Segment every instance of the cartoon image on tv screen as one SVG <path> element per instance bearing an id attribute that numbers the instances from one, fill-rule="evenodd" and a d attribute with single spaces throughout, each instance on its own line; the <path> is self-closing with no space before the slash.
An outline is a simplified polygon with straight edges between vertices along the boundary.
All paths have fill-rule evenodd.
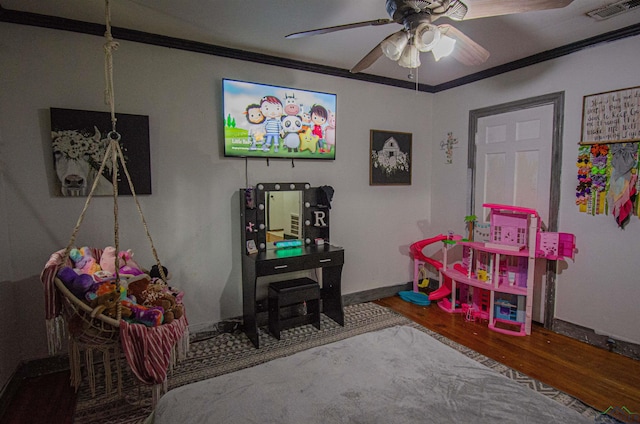
<path id="1" fill-rule="evenodd" d="M 224 156 L 316 159 L 335 159 L 336 151 L 336 94 L 331 94 L 225 79 L 223 80 Z"/>

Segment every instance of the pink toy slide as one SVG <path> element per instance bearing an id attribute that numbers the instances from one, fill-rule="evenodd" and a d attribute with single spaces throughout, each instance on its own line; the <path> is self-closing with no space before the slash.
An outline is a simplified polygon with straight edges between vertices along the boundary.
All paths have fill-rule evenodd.
<path id="1" fill-rule="evenodd" d="M 432 265 L 439 271 L 442 269 L 443 265 L 441 262 L 429 257 L 425 256 L 422 251 L 425 246 L 438 242 L 450 239 L 457 240 L 461 239 L 461 236 L 455 236 L 451 237 L 446 235 L 441 234 L 434 237 L 413 243 L 410 247 L 410 251 L 414 258 L 414 260 L 419 260 Z M 444 277 L 444 283 L 440 288 L 429 294 L 429 301 L 436 301 L 448 296 L 451 292 L 451 279 L 448 277 Z"/>
<path id="2" fill-rule="evenodd" d="M 438 289 L 434 291 L 429 294 L 429 301 L 436 301 L 446 297 L 450 295 L 452 286 L 451 278 L 444 276 L 444 284 Z M 467 273 L 467 270 L 460 264 L 455 264 L 454 269 L 462 273 Z"/>

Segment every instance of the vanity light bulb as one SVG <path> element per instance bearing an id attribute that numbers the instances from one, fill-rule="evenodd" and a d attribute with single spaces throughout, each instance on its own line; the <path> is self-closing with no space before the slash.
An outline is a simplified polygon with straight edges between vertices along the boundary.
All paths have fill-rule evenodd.
<path id="1" fill-rule="evenodd" d="M 306 183 L 308 184 L 305 184 L 305 189 L 309 189 L 310 188 L 310 184 Z"/>
<path id="2" fill-rule="evenodd" d="M 264 204 L 259 204 L 259 206 L 258 206 L 260 210 L 264 210 Z"/>
<path id="3" fill-rule="evenodd" d="M 310 221 L 311 220 L 306 220 L 305 223 L 306 226 L 309 226 L 311 224 Z"/>
<path id="4" fill-rule="evenodd" d="M 262 224 L 262 222 L 259 226 L 260 229 L 263 230 L 265 229 L 265 224 Z"/>
<path id="5" fill-rule="evenodd" d="M 295 184 L 290 184 L 290 189 L 293 190 L 295 189 Z"/>
<path id="6" fill-rule="evenodd" d="M 280 185 L 279 184 L 275 184 L 274 188 L 277 190 L 281 189 L 280 188 Z"/>
<path id="7" fill-rule="evenodd" d="M 264 250 L 266 246 L 265 243 L 260 243 L 259 247 L 260 247 L 261 250 Z"/>
<path id="8" fill-rule="evenodd" d="M 264 188 L 263 184 L 259 184 L 258 187 L 259 190 L 263 190 Z"/>
<path id="9" fill-rule="evenodd" d="M 310 203 L 309 202 L 305 202 L 305 207 L 308 208 L 310 207 Z"/>
<path id="10" fill-rule="evenodd" d="M 305 243 L 308 244 L 312 243 L 311 242 L 311 241 L 308 237 L 306 240 L 305 238 Z"/>

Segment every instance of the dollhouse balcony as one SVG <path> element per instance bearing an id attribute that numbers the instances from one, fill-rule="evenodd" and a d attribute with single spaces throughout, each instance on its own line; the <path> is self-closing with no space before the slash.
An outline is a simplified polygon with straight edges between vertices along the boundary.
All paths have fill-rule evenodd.
<path id="1" fill-rule="evenodd" d="M 529 257 L 529 250 L 525 248 L 515 250 L 511 248 L 511 246 L 506 245 L 504 246 L 493 243 L 492 244 L 480 242 L 459 242 L 459 244 L 463 246 L 467 246 L 473 249 L 480 250 L 485 252 L 503 255 Z"/>
<path id="2" fill-rule="evenodd" d="M 490 281 L 483 281 L 473 277 L 469 278 L 466 274 L 458 270 L 450 268 L 442 271 L 443 275 L 450 278 L 456 282 L 483 289 L 487 289 L 508 294 L 523 295 L 527 295 L 527 288 L 509 284 L 507 280 L 503 283 L 496 285 Z"/>

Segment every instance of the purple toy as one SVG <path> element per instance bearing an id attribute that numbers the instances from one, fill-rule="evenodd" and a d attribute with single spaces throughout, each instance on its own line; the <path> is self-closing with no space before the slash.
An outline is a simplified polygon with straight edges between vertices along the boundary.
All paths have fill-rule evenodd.
<path id="1" fill-rule="evenodd" d="M 58 271 L 57 276 L 70 291 L 78 298 L 84 298 L 85 293 L 91 290 L 94 284 L 94 280 L 90 274 L 77 274 L 71 267 L 63 267 Z"/>

